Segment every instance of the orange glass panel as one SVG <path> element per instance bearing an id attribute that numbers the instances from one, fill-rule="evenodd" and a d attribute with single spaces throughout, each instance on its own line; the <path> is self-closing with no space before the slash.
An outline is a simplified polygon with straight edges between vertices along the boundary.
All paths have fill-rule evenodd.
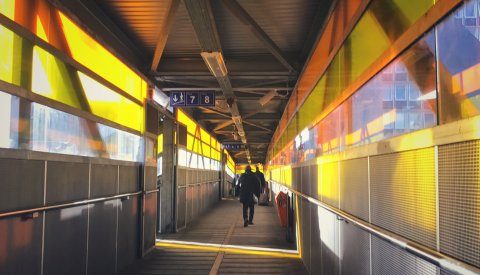
<path id="1" fill-rule="evenodd" d="M 59 14 L 65 38 L 73 58 L 85 66 L 124 91 L 141 101 L 145 98 L 147 86 L 145 81 L 138 75 L 121 61 L 101 45 L 69 19 L 63 13 L 59 12 Z"/>

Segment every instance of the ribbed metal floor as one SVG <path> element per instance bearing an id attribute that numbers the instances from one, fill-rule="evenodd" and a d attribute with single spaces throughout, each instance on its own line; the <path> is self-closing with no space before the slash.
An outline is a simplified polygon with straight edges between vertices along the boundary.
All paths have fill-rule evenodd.
<path id="1" fill-rule="evenodd" d="M 282 250 L 295 250 L 295 244 L 286 242 L 285 237 L 285 229 L 280 227 L 277 215 L 273 206 L 262 207 L 255 206 L 254 226 L 243 227 L 241 204 L 236 200 L 224 200 L 184 231 L 175 234 L 171 234 L 161 237 L 164 241 L 146 258 L 136 263 L 128 269 L 121 273 L 121 275 L 141 274 L 268 274 L 308 274 L 300 259 L 288 257 Z M 215 251 L 204 250 L 209 244 L 224 245 L 219 250 Z M 270 248 L 279 249 L 279 253 L 265 251 L 257 253 L 263 248 Z M 226 247 L 231 248 L 231 244 L 241 248 L 234 251 L 222 248 Z M 174 244 L 170 242 L 179 242 Z"/>

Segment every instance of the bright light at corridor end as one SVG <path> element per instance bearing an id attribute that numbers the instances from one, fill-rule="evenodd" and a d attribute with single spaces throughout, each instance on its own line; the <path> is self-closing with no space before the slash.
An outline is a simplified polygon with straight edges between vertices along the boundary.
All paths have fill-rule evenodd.
<path id="1" fill-rule="evenodd" d="M 192 242 L 172 240 L 168 240 L 156 239 L 156 247 L 175 248 L 198 250 L 210 251 L 217 252 L 222 252 L 240 254 L 259 255 L 273 257 L 286 258 L 290 258 L 299 259 L 300 257 L 298 251 L 294 250 L 290 250 L 267 248 L 261 247 L 245 246 L 229 245 L 206 243 Z"/>

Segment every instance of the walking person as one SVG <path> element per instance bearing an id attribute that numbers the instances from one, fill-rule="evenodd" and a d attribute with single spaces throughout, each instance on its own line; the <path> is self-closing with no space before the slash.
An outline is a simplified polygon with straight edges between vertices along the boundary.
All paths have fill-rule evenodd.
<path id="1" fill-rule="evenodd" d="M 260 182 L 257 177 L 252 171 L 250 166 L 246 166 L 245 171 L 239 178 L 240 188 L 240 201 L 243 205 L 243 211 L 244 227 L 246 227 L 253 224 L 254 210 L 254 206 L 255 202 L 253 197 L 255 194 L 258 198 L 260 195 L 260 190 L 261 186 Z M 248 209 L 249 211 L 248 216 L 247 213 Z"/>
<path id="2" fill-rule="evenodd" d="M 254 174 L 256 175 L 260 182 L 261 186 L 261 193 L 265 193 L 265 189 L 266 183 L 264 175 L 259 169 L 259 166 L 257 165 L 255 166 L 256 170 Z"/>

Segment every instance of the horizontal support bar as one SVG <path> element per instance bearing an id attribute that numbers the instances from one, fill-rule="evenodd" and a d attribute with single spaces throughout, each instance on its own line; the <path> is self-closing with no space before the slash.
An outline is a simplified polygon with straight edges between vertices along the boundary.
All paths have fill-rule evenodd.
<path id="1" fill-rule="evenodd" d="M 157 193 L 161 190 L 157 189 L 155 189 L 153 190 L 145 191 L 145 195 L 146 193 L 147 195 L 153 193 Z"/>
<path id="2" fill-rule="evenodd" d="M 94 203 L 112 200 L 117 199 L 127 198 L 131 196 L 136 196 L 142 194 L 142 191 L 138 191 L 138 192 L 122 194 L 109 197 L 105 197 L 93 199 L 83 200 L 75 202 L 47 206 L 35 208 L 21 210 L 3 213 L 0 213 L 0 218 L 15 216 L 26 214 L 31 214 L 31 213 L 47 211 L 67 208 L 84 205 Z"/>

